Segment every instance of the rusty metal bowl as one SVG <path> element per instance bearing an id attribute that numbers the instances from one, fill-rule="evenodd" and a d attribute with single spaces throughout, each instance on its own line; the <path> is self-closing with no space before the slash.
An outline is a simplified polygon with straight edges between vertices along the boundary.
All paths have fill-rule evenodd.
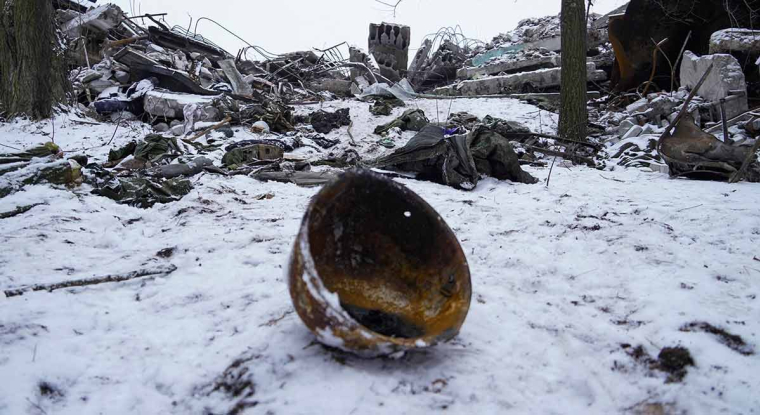
<path id="1" fill-rule="evenodd" d="M 323 344 L 366 356 L 384 355 L 411 349 L 428 347 L 456 336 L 468 313 L 471 297 L 471 280 L 466 258 L 455 235 L 434 209 L 415 193 L 390 179 L 367 170 L 353 170 L 343 174 L 325 186 L 313 199 L 306 212 L 291 255 L 288 273 L 290 293 L 296 310 L 302 320 Z"/>

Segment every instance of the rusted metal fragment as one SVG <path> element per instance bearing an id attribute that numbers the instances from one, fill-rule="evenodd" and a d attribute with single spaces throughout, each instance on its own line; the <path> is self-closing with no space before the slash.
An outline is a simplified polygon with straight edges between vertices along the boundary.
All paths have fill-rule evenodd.
<path id="1" fill-rule="evenodd" d="M 469 268 L 464 254 L 454 234 L 431 206 L 407 188 L 387 178 L 366 170 L 354 170 L 344 174 L 324 187 L 315 197 L 307 210 L 291 256 L 289 271 L 290 292 L 296 310 L 303 321 L 322 343 L 365 356 L 375 356 L 429 346 L 453 338 L 459 331 L 469 310 L 471 287 Z"/>
<path id="2" fill-rule="evenodd" d="M 716 137 L 701 130 L 690 117 L 685 117 L 680 122 L 672 135 L 662 138 L 660 145 L 660 154 L 669 167 L 671 176 L 683 176 L 702 179 L 727 180 L 739 169 L 751 150 L 749 147 L 731 146 L 720 141 Z M 747 176 L 748 180 L 753 181 L 758 179 L 754 173 Z"/>

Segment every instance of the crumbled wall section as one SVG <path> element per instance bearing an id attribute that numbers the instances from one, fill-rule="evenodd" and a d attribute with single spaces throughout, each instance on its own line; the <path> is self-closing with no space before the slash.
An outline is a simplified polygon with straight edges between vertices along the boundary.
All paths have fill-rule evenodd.
<path id="1" fill-rule="evenodd" d="M 737 59 L 728 54 L 716 54 L 699 56 L 687 50 L 684 54 L 680 69 L 681 83 L 688 88 L 694 87 L 710 65 L 715 66 L 699 90 L 698 95 L 711 102 L 715 102 L 723 98 L 728 98 L 733 95 L 726 103 L 727 118 L 732 118 L 748 110 L 748 101 L 746 93 L 747 86 L 742 68 Z"/>
<path id="2" fill-rule="evenodd" d="M 372 23 L 369 29 L 369 50 L 379 65 L 381 74 L 392 81 L 399 81 L 405 74 L 408 64 L 408 57 L 411 29 L 407 26 L 386 23 L 378 24 Z"/>

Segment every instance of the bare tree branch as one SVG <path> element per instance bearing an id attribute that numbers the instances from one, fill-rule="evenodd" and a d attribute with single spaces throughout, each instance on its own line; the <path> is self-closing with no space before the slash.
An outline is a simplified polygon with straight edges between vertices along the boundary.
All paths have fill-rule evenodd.
<path id="1" fill-rule="evenodd" d="M 399 0 L 394 4 L 389 3 L 379 0 L 375 0 L 375 2 L 383 5 L 389 8 L 388 11 L 393 13 L 393 17 L 395 18 L 396 16 L 396 12 L 398 7 L 403 0 Z"/>
<path id="2" fill-rule="evenodd" d="M 47 291 L 51 292 L 55 290 L 74 287 L 80 287 L 105 283 L 121 282 L 146 277 L 158 277 L 167 276 L 175 271 L 177 267 L 172 265 L 149 269 L 144 269 L 124 274 L 90 278 L 62 282 L 51 284 L 37 284 L 16 289 L 6 290 L 4 292 L 5 296 L 9 298 L 11 297 L 20 296 L 29 291 Z"/>

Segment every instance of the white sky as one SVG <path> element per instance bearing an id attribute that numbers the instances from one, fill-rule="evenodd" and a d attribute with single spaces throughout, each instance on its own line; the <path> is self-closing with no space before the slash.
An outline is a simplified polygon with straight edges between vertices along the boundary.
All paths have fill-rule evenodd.
<path id="1" fill-rule="evenodd" d="M 168 13 L 166 20 L 172 25 L 188 26 L 191 18 L 207 17 L 217 21 L 249 42 L 276 53 L 283 53 L 314 48 L 325 48 L 346 41 L 367 50 L 368 23 L 393 22 L 411 26 L 412 37 L 411 48 L 416 50 L 425 35 L 437 32 L 440 27 L 460 25 L 467 37 L 488 41 L 498 34 L 513 29 L 521 19 L 556 14 L 560 11 L 560 0 L 402 0 L 395 18 L 388 8 L 371 0 L 137 0 L 109 0 L 130 13 Z M 210 22 L 202 21 L 197 31 L 234 54 L 245 45 Z M 594 0 L 593 12 L 604 14 L 626 3 L 626 0 Z M 99 0 L 98 4 L 106 4 L 107 0 Z M 396 0 L 385 0 L 390 4 Z"/>

